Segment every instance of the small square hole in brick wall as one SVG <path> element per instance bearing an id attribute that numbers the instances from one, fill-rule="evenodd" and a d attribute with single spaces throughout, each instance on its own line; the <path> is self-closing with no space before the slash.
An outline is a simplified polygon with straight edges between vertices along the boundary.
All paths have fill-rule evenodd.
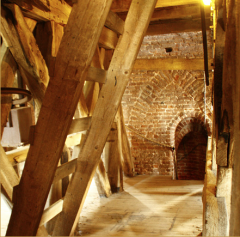
<path id="1" fill-rule="evenodd" d="M 173 49 L 170 47 L 166 47 L 168 48 L 165 48 L 166 53 L 168 53 L 172 52 Z"/>

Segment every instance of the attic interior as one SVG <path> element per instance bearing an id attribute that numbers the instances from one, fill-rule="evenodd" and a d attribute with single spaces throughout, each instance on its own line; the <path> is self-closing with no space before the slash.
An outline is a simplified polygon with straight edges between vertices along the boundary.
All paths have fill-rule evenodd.
<path id="1" fill-rule="evenodd" d="M 98 0 L 92 1 L 74 0 L 33 0 L 1 0 L 1 199 L 1 204 L 7 205 L 10 215 L 5 232 L 6 236 L 67 236 L 71 235 L 94 236 L 122 235 L 129 236 L 199 235 L 206 236 L 240 236 L 240 102 L 240 55 L 240 3 L 236 0 L 215 0 L 206 5 L 200 0 L 175 0 L 171 1 L 149 0 Z M 100 231 L 105 228 L 104 221 L 108 215 L 116 227 L 109 227 L 105 233 Z M 144 219 L 144 215 L 151 209 L 155 214 Z M 184 214 L 180 214 L 179 207 L 185 205 Z M 1 210 L 1 223 L 7 218 Z M 197 212 L 201 218 L 194 219 Z M 153 231 L 145 232 L 148 226 Z M 183 227 L 176 230 L 176 225 Z M 193 225 L 196 230 L 189 229 Z"/>

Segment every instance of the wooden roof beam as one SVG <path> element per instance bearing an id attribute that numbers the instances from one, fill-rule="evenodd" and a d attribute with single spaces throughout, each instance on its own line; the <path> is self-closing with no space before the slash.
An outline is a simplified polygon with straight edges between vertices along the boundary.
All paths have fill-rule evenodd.
<path id="1" fill-rule="evenodd" d="M 167 34 L 174 33 L 189 32 L 200 31 L 202 30 L 201 26 L 201 22 L 200 18 L 198 19 L 190 19 L 174 20 L 170 21 L 170 20 L 155 22 L 152 24 L 150 24 L 147 30 L 146 35 L 152 35 Z M 210 19 L 206 19 L 206 30 L 210 30 L 210 26 L 212 25 L 212 21 L 211 23 Z"/>
<path id="2" fill-rule="evenodd" d="M 20 7 L 23 12 L 23 16 L 31 18 L 34 19 L 38 21 L 54 21 L 59 24 L 63 25 L 67 24 L 70 13 L 71 13 L 72 7 L 65 2 L 66 1 L 53 0 L 49 1 L 43 0 L 35 0 L 34 2 L 30 0 L 21 0 L 23 1 L 15 0 L 9 0 L 9 2 L 16 4 Z M 106 26 L 118 34 L 122 34 L 123 30 L 124 23 L 121 18 L 120 18 L 113 12 L 109 11 L 105 25 Z M 10 8 L 11 9 L 12 8 L 12 4 L 6 4 L 4 5 Z"/>
<path id="3" fill-rule="evenodd" d="M 158 0 L 156 5 L 155 8 L 159 8 L 175 6 L 184 5 L 195 4 L 199 4 L 200 2 L 200 0 L 174 0 L 168 1 Z M 124 12 L 128 11 L 131 3 L 131 0 L 113 0 L 113 5 L 112 3 L 111 10 L 114 12 Z"/>
<path id="4" fill-rule="evenodd" d="M 186 5 L 176 6 L 165 8 L 157 8 L 153 13 L 151 19 L 151 23 L 152 21 L 165 20 L 173 19 L 190 18 L 188 19 L 200 18 L 200 8 L 199 4 L 195 5 Z M 119 12 L 118 15 L 121 19 L 125 20 L 127 15 L 127 12 Z M 206 17 L 209 17 L 210 15 L 210 6 L 205 6 L 205 9 Z"/>
<path id="5" fill-rule="evenodd" d="M 179 59 L 181 58 L 162 58 L 158 59 L 137 59 L 135 62 L 134 69 L 139 70 L 204 70 L 204 59 L 202 58 L 184 59 L 186 58 Z M 213 69 L 213 59 L 209 59 L 208 64 L 209 62 L 209 69 Z"/>

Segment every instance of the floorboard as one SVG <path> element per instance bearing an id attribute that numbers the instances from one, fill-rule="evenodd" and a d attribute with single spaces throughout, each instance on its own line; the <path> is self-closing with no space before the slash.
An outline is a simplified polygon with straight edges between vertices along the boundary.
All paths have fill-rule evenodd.
<path id="1" fill-rule="evenodd" d="M 202 197 L 203 181 L 183 180 L 173 180 L 169 177 L 155 176 L 137 176 L 133 178 L 124 178 L 124 192 L 114 194 L 108 198 L 99 198 L 94 181 L 92 184 L 82 211 L 75 235 L 88 236 L 143 236 L 198 236 L 202 231 Z"/>

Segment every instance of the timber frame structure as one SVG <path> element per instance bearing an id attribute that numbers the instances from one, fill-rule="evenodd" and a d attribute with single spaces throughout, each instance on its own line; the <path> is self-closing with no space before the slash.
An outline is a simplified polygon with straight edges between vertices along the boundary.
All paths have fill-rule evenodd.
<path id="1" fill-rule="evenodd" d="M 175 0 L 171 1 L 149 0 L 98 0 L 94 1 L 80 0 L 75 1 L 43 0 L 28 1 L 2 0 L 1 7 L 1 75 L 2 87 L 12 87 L 15 75 L 19 74 L 34 98 L 36 125 L 30 127 L 29 145 L 7 155 L 1 145 L 1 184 L 5 195 L 13 206 L 7 232 L 8 236 L 24 236 L 45 235 L 62 236 L 73 235 L 93 176 L 98 185 L 99 194 L 106 197 L 122 189 L 122 173 L 128 176 L 134 176 L 134 167 L 124 121 L 121 100 L 133 68 L 147 70 L 164 66 L 169 69 L 190 67 L 201 69 L 214 67 L 213 94 L 213 106 L 214 110 L 212 140 L 207 156 L 217 163 L 219 174 L 217 180 L 217 193 L 211 194 L 219 200 L 224 197 L 219 179 L 225 180 L 230 168 L 232 173 L 231 205 L 229 235 L 240 235 L 240 145 L 240 102 L 240 59 L 239 55 L 240 49 L 240 3 L 236 0 L 223 1 L 215 0 L 214 9 L 213 29 L 215 36 L 215 57 L 213 62 L 208 59 L 171 61 L 151 60 L 136 60 L 144 35 L 150 35 L 192 31 L 209 30 L 211 14 L 209 8 L 205 7 L 205 28 L 201 26 L 200 8 L 204 11 L 202 3 L 198 0 Z M 62 192 L 47 209 L 44 209 L 50 190 L 57 189 L 61 180 Z M 1 135 L 7 121 L 11 103 L 6 103 L 1 105 Z M 208 179 L 214 167 L 207 167 L 205 181 L 204 209 L 209 207 Z M 25 166 L 21 178 L 14 172 L 13 163 L 25 161 Z M 70 159 L 69 146 L 76 146 L 76 159 Z M 213 235 L 220 232 L 211 232 L 210 221 L 204 230 L 203 235 Z M 104 165 L 101 156 L 103 152 L 109 163 Z M 50 221 L 52 225 L 48 230 L 43 225 Z M 212 214 L 207 209 L 204 218 Z M 85 134 L 79 133 L 86 130 Z"/>

